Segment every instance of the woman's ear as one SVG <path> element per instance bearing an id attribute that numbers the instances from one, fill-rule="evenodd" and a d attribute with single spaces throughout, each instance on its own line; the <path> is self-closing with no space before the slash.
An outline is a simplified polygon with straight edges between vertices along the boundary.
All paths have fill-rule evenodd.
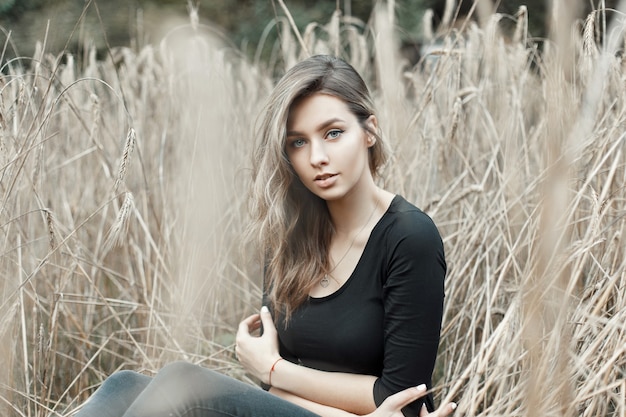
<path id="1" fill-rule="evenodd" d="M 371 115 L 366 119 L 365 124 L 367 137 L 367 141 L 368 147 L 369 147 L 373 146 L 376 142 L 376 136 L 370 132 L 377 132 L 378 130 L 378 126 L 377 119 L 375 115 Z"/>

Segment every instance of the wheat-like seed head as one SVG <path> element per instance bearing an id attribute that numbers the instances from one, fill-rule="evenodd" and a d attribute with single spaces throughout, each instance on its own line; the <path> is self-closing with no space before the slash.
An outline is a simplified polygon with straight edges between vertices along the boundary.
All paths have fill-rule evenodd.
<path id="1" fill-rule="evenodd" d="M 105 242 L 103 246 L 103 252 L 107 253 L 116 246 L 121 246 L 128 237 L 128 231 L 131 217 L 135 209 L 133 196 L 131 192 L 126 192 L 124 195 L 124 199 L 121 207 L 115 221 L 109 231 Z"/>
<path id="2" fill-rule="evenodd" d="M 124 183 L 128 167 L 131 161 L 131 157 L 135 147 L 136 143 L 136 134 L 135 129 L 131 127 L 128 131 L 126 138 L 125 144 L 120 162 L 118 173 L 113 190 L 116 192 L 121 184 Z"/>
<path id="3" fill-rule="evenodd" d="M 595 28 L 596 12 L 592 11 L 587 17 L 584 24 L 583 43 L 583 53 L 585 56 L 594 58 L 597 57 L 598 52 L 595 40 Z"/>
<path id="4" fill-rule="evenodd" d="M 528 11 L 526 5 L 520 6 L 516 15 L 516 25 L 515 30 L 513 36 L 513 43 L 521 43 L 522 45 L 526 45 L 526 39 L 528 31 Z"/>
<path id="5" fill-rule="evenodd" d="M 434 38 L 433 22 L 434 14 L 433 9 L 427 9 L 424 13 L 422 19 L 423 37 L 426 42 L 432 42 Z"/>

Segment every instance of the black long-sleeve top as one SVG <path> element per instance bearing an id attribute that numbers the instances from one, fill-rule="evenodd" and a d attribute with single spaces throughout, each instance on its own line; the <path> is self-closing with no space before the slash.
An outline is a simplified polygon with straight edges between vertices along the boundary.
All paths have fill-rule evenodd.
<path id="1" fill-rule="evenodd" d="M 277 318 L 276 322 L 279 339 L 280 353 L 286 360 L 319 370 L 373 375 L 378 377 L 374 385 L 373 396 L 377 407 L 389 396 L 403 389 L 425 383 L 429 389 L 440 337 L 446 267 L 442 240 L 434 223 L 427 215 L 400 196 L 395 196 L 387 211 L 374 227 L 354 271 L 342 287 L 328 297 L 310 298 L 294 311 L 287 327 Z M 423 400 L 419 400 L 402 409 L 405 416 L 418 416 L 423 401 L 431 411 L 435 408 L 431 396 Z"/>

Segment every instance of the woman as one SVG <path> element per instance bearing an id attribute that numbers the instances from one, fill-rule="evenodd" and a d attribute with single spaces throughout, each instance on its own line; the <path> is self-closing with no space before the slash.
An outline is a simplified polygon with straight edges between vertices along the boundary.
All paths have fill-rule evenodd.
<path id="1" fill-rule="evenodd" d="M 327 56 L 314 56 L 297 64 L 280 80 L 269 99 L 254 157 L 252 197 L 253 232 L 266 256 L 264 307 L 238 325 L 235 353 L 246 370 L 261 381 L 268 393 L 195 365 L 177 363 L 167 366 L 152 379 L 129 371 L 118 372 L 108 379 L 78 415 L 85 416 L 304 416 L 424 416 L 434 409 L 431 396 L 425 395 L 430 383 L 439 341 L 443 299 L 443 282 L 446 269 L 442 241 L 432 219 L 402 198 L 376 186 L 375 176 L 387 157 L 368 89 L 356 71 L 342 60 Z M 447 404 L 431 415 L 444 416 L 452 412 L 455 404 Z"/>

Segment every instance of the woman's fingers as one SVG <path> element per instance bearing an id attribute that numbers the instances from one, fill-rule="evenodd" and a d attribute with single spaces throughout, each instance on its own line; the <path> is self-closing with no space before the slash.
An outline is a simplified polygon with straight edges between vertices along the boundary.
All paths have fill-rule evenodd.
<path id="1" fill-rule="evenodd" d="M 381 417 L 396 416 L 402 416 L 401 409 L 410 403 L 425 395 L 426 393 L 426 386 L 423 384 L 419 386 L 406 389 L 388 397 L 377 409 L 371 416 Z M 456 404 L 452 402 L 441 406 L 437 410 L 430 414 L 424 405 L 420 411 L 419 417 L 445 417 L 451 414 L 456 408 Z"/>
<path id="2" fill-rule="evenodd" d="M 260 327 L 260 319 L 259 314 L 254 314 L 241 321 L 239 324 L 235 339 L 235 355 L 238 360 L 241 360 L 240 356 L 241 352 L 241 346 L 251 337 L 251 333 Z"/>
<path id="3" fill-rule="evenodd" d="M 265 382 L 268 378 L 268 373 L 273 363 L 279 358 L 277 333 L 270 312 L 266 308 L 262 308 L 260 314 L 254 314 L 246 318 L 239 324 L 235 340 L 235 355 L 246 371 Z M 254 334 L 263 325 L 263 335 Z"/>
<path id="4" fill-rule="evenodd" d="M 271 334 L 276 333 L 276 329 L 274 324 L 273 319 L 269 310 L 265 305 L 261 309 L 260 314 L 260 318 L 262 322 L 264 334 Z"/>
<path id="5" fill-rule="evenodd" d="M 423 384 L 416 387 L 413 387 L 406 389 L 388 397 L 381 405 L 378 409 L 382 409 L 390 411 L 399 411 L 405 406 L 419 398 L 423 396 L 426 392 L 426 386 Z"/>
<path id="6" fill-rule="evenodd" d="M 260 319 L 259 314 L 254 314 L 250 316 L 241 321 L 238 327 L 238 335 L 249 335 L 253 331 L 260 327 Z"/>
<path id="7" fill-rule="evenodd" d="M 261 323 L 263 326 L 263 333 L 272 339 L 276 333 L 276 328 L 272 319 L 272 316 L 267 307 L 262 307 L 260 315 L 259 313 L 250 315 L 241 321 L 237 330 L 237 334 L 235 337 L 235 353 L 240 353 L 236 351 L 248 342 L 253 340 L 250 338 L 255 338 L 252 333 L 253 333 L 261 328 Z"/>
<path id="8" fill-rule="evenodd" d="M 436 412 L 438 413 L 436 417 L 443 417 L 452 414 L 457 407 L 457 404 L 453 402 L 448 403 L 448 404 L 441 406 L 440 407 Z"/>
<path id="9" fill-rule="evenodd" d="M 445 417 L 451 414 L 455 410 L 457 406 L 455 402 L 451 402 L 440 406 L 437 410 L 432 413 L 428 413 L 427 409 L 424 404 L 420 412 L 420 417 Z"/>

